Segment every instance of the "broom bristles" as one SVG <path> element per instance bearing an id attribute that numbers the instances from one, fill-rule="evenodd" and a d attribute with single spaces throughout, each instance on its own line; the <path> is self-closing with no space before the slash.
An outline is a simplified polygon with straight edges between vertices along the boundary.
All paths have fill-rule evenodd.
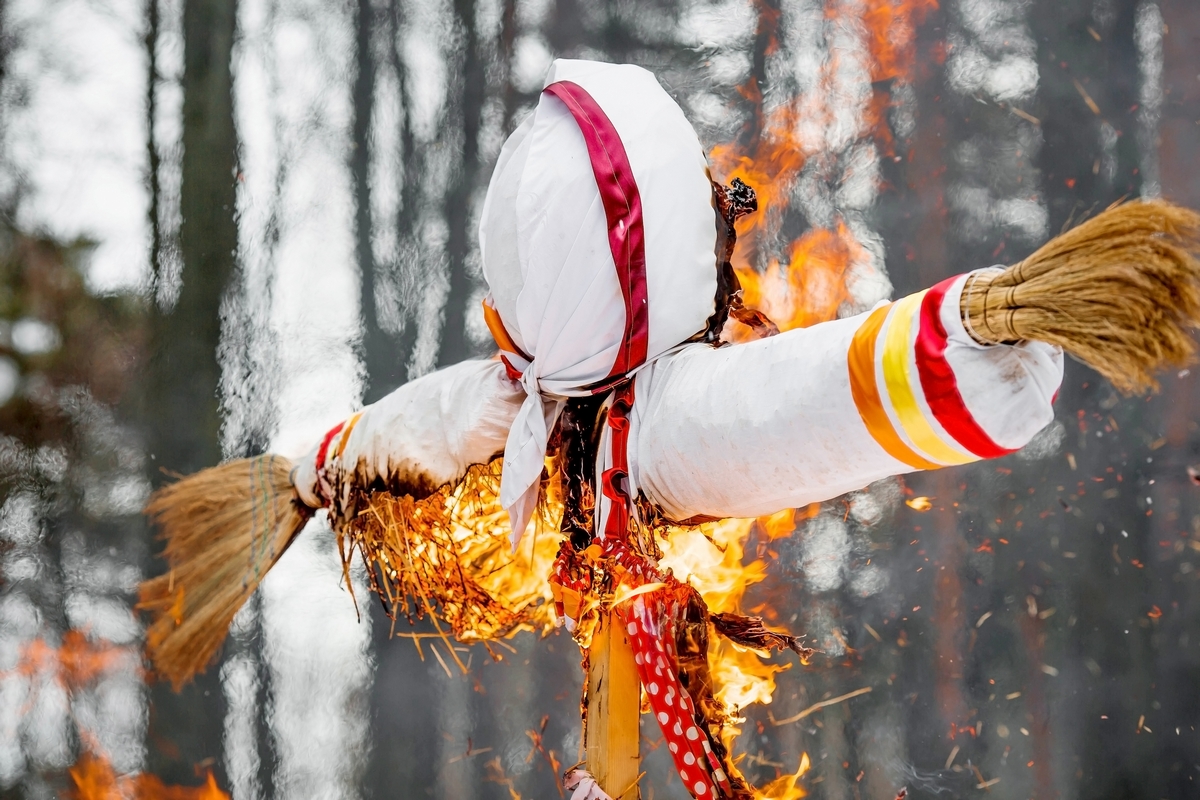
<path id="1" fill-rule="evenodd" d="M 291 461 L 273 454 L 234 461 L 207 469 L 163 487 L 152 495 L 144 511 L 158 527 L 165 546 L 161 555 L 169 565 L 166 574 L 143 582 L 139 588 L 139 608 L 149 611 L 153 619 L 147 633 L 146 649 L 157 673 L 171 681 L 176 691 L 207 667 L 226 636 L 231 620 L 313 513 L 296 499 L 290 479 Z"/>
<path id="2" fill-rule="evenodd" d="M 1193 361 L 1196 345 L 1189 329 L 1200 325 L 1200 213 L 1160 200 L 1130 202 L 1113 207 L 1048 242 L 1025 260 L 999 273 L 979 274 L 967 280 L 960 308 L 969 333 L 983 343 L 1004 343 L 1033 340 L 1054 344 L 1108 378 L 1121 392 L 1130 393 L 1159 388 L 1154 374 L 1167 366 L 1180 367 Z"/>

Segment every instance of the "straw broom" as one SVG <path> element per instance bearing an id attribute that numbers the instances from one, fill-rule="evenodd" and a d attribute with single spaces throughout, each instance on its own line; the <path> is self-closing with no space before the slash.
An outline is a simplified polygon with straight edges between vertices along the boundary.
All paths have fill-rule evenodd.
<path id="1" fill-rule="evenodd" d="M 314 512 L 297 499 L 290 477 L 292 462 L 275 454 L 233 461 L 191 475 L 155 491 L 144 511 L 158 527 L 166 546 L 161 554 L 168 564 L 168 573 L 141 583 L 138 607 L 149 611 L 154 619 L 147 633 L 147 652 L 158 673 L 169 680 L 177 691 L 208 665 L 224 639 L 232 619 Z"/>
<path id="2" fill-rule="evenodd" d="M 1030 339 L 1055 344 L 1104 375 L 1125 393 L 1157 388 L 1153 373 L 1165 367 L 1182 365 L 1192 360 L 1196 346 L 1188 330 L 1200 322 L 1200 214 L 1160 200 L 1117 205 L 1051 241 L 1022 262 L 1000 272 L 973 274 L 963 292 L 960 309 L 969 332 L 982 343 L 1013 343 Z M 266 455 L 208 469 L 156 491 L 145 511 L 159 527 L 169 572 L 140 585 L 140 606 L 155 618 L 147 634 L 147 651 L 157 671 L 179 689 L 213 659 L 234 616 L 314 512 L 299 501 L 289 477 L 292 464 L 280 456 Z"/>
<path id="3" fill-rule="evenodd" d="M 978 274 L 969 279 L 962 295 L 961 309 L 968 332 L 982 343 L 1014 343 L 1025 339 L 1054 344 L 1103 375 L 1125 394 L 1159 388 L 1153 374 L 1166 367 L 1179 367 L 1193 361 L 1196 345 L 1189 329 L 1200 324 L 1200 214 L 1162 200 L 1129 202 L 1115 206 L 1048 242 L 1025 260 L 1001 272 Z"/>

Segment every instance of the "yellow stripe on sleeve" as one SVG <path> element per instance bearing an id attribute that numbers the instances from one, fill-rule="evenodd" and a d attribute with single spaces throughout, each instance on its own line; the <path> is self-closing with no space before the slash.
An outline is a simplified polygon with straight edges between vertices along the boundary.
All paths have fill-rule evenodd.
<path id="1" fill-rule="evenodd" d="M 885 335 L 882 369 L 888 396 L 904 431 L 917 447 L 935 460 L 951 465 L 970 463 L 979 459 L 973 455 L 966 455 L 946 443 L 930 425 L 915 396 L 909 371 L 909 359 L 912 349 L 912 322 L 925 294 L 925 291 L 905 297 L 896 303 Z"/>
<path id="2" fill-rule="evenodd" d="M 885 452 L 898 461 L 919 470 L 938 469 L 943 465 L 932 462 L 921 456 L 906 444 L 896 431 L 884 408 L 876 378 L 876 344 L 879 333 L 891 307 L 891 304 L 879 308 L 870 314 L 854 335 L 848 354 L 848 367 L 852 397 L 859 413 L 870 434 Z"/>
<path id="3" fill-rule="evenodd" d="M 336 451 L 332 454 L 331 458 L 339 458 L 344 450 L 353 430 L 363 413 L 362 410 L 352 415 L 347 421 L 341 433 L 340 438 L 336 446 Z"/>

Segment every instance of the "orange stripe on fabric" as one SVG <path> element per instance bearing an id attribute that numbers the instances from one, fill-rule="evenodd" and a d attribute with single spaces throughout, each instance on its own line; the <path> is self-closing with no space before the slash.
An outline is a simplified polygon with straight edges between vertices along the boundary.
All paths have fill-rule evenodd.
<path id="1" fill-rule="evenodd" d="M 500 349 L 520 356 L 528 361 L 532 359 L 519 348 L 506 329 L 497 310 L 486 298 L 482 304 L 485 318 L 485 322 L 497 345 Z"/>
<path id="2" fill-rule="evenodd" d="M 848 365 L 851 393 L 857 409 L 868 430 L 879 445 L 895 459 L 917 469 L 927 470 L 940 468 L 942 465 L 929 461 L 910 448 L 899 436 L 885 411 L 877 384 L 875 366 L 876 344 L 879 332 L 892 306 L 888 305 L 875 310 L 854 334 L 848 354 Z"/>

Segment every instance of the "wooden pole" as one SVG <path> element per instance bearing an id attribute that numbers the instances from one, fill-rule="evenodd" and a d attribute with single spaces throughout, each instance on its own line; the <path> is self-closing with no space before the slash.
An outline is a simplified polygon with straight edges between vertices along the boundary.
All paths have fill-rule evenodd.
<path id="1" fill-rule="evenodd" d="M 603 790 L 616 800 L 636 800 L 640 795 L 636 786 L 640 764 L 640 688 L 633 651 L 628 635 L 616 614 L 606 613 L 593 637 L 589 655 L 587 698 L 586 765 Z"/>

